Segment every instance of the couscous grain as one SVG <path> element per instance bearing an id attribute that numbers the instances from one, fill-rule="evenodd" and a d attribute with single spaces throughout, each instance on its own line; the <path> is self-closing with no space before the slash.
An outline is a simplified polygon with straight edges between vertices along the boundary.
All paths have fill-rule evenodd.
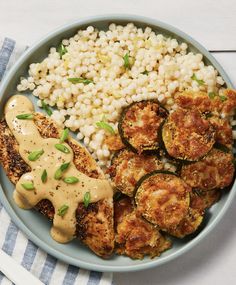
<path id="1" fill-rule="evenodd" d="M 117 25 L 113 23 L 109 27 L 108 31 L 100 31 L 91 26 L 84 30 L 80 30 L 71 38 L 62 40 L 64 54 L 60 54 L 57 48 L 51 47 L 47 58 L 38 63 L 30 64 L 28 78 L 23 78 L 18 86 L 18 91 L 24 91 L 28 89 L 33 91 L 33 95 L 39 98 L 38 106 L 42 108 L 41 99 L 50 106 L 58 108 L 53 111 L 52 118 L 61 126 L 67 127 L 77 132 L 77 139 L 82 141 L 102 167 L 109 165 L 111 154 L 104 142 L 105 137 L 110 134 L 105 130 L 98 128 L 95 123 L 104 119 L 117 133 L 117 122 L 121 109 L 131 103 L 149 99 L 157 99 L 169 109 L 176 109 L 172 96 L 176 91 L 191 90 L 195 91 L 218 92 L 222 88 L 224 81 L 212 66 L 206 66 L 203 61 L 203 56 L 189 51 L 186 43 L 179 43 L 176 39 L 168 38 L 156 33 L 149 27 L 143 30 L 130 23 L 125 26 Z M 77 84 L 67 79 L 79 78 Z M 126 57 L 126 64 L 123 62 Z"/>

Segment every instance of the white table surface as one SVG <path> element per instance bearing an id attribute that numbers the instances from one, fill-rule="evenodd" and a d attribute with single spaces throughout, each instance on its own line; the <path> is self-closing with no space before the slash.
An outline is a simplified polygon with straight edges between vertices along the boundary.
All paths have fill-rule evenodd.
<path id="1" fill-rule="evenodd" d="M 230 0 L 160 0 L 54 0 L 0 0 L 0 36 L 9 36 L 21 43 L 30 45 L 55 28 L 74 20 L 88 16 L 109 13 L 127 13 L 147 16 L 161 20 L 179 28 L 193 37 L 205 46 L 208 50 L 215 51 L 213 54 L 227 72 L 236 87 L 236 0 Z M 209 285 L 236 284 L 236 209 L 234 200 L 231 207 L 218 225 L 203 241 L 190 251 L 176 260 L 157 268 L 140 272 L 130 273 L 114 273 L 114 282 L 118 285 L 173 285 Z"/>

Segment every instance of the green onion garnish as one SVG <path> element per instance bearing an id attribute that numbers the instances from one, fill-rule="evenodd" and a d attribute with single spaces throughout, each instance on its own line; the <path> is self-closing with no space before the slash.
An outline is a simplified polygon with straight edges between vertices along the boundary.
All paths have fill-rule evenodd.
<path id="1" fill-rule="evenodd" d="M 146 75 L 150 74 L 149 73 L 146 69 L 145 71 L 140 74 Z"/>
<path id="2" fill-rule="evenodd" d="M 33 114 L 19 114 L 21 115 L 17 115 L 16 118 L 22 120 L 28 120 L 33 119 Z"/>
<path id="3" fill-rule="evenodd" d="M 58 180 L 61 179 L 63 172 L 64 171 L 69 167 L 70 163 L 70 162 L 66 163 L 65 163 L 60 166 L 56 171 L 54 175 L 54 179 Z"/>
<path id="4" fill-rule="evenodd" d="M 60 58 L 62 58 L 62 56 L 68 52 L 66 48 L 63 44 L 62 45 L 61 43 L 57 49 L 58 54 L 59 52 Z"/>
<path id="5" fill-rule="evenodd" d="M 60 142 L 63 143 L 64 141 L 68 139 L 69 133 L 69 129 L 67 128 L 65 129 L 64 129 L 62 133 L 60 138 Z"/>
<path id="6" fill-rule="evenodd" d="M 55 148 L 60 151 L 64 153 L 69 153 L 70 151 L 65 145 L 61 144 L 55 144 Z"/>
<path id="7" fill-rule="evenodd" d="M 60 168 L 58 168 L 55 173 L 54 175 L 54 179 L 58 180 L 61 179 L 62 175 L 62 172 Z"/>
<path id="8" fill-rule="evenodd" d="M 83 199 L 84 205 L 86 208 L 87 208 L 90 202 L 91 197 L 90 192 L 86 192 L 84 195 Z"/>
<path id="9" fill-rule="evenodd" d="M 43 149 L 36 151 L 32 152 L 28 155 L 28 159 L 31 161 L 36 161 L 44 152 L 44 150 Z"/>
<path id="10" fill-rule="evenodd" d="M 86 85 L 91 84 L 89 83 L 93 83 L 93 82 L 92 80 L 80 77 L 78 78 L 68 78 L 68 82 L 69 81 L 74 84 L 81 83 L 85 84 Z"/>
<path id="11" fill-rule="evenodd" d="M 44 184 L 46 182 L 47 178 L 47 173 L 46 169 L 44 169 L 42 174 L 41 176 L 41 180 Z"/>
<path id="12" fill-rule="evenodd" d="M 220 100 L 223 102 L 227 100 L 227 97 L 222 95 L 219 95 Z"/>
<path id="13" fill-rule="evenodd" d="M 24 183 L 20 185 L 25 189 L 29 191 L 36 189 L 35 188 L 33 183 Z"/>
<path id="14" fill-rule="evenodd" d="M 61 170 L 64 171 L 69 167 L 70 163 L 70 162 L 66 163 L 65 163 L 60 166 Z"/>
<path id="15" fill-rule="evenodd" d="M 113 201 L 117 201 L 121 198 L 123 194 L 119 191 L 117 191 L 113 196 Z"/>
<path id="16" fill-rule="evenodd" d="M 67 177 L 63 179 L 64 182 L 68 184 L 73 184 L 79 182 L 79 179 L 77 177 L 71 176 L 73 177 Z"/>
<path id="17" fill-rule="evenodd" d="M 49 116 L 53 115 L 52 114 L 52 111 L 46 103 L 42 100 L 41 101 L 42 107 Z"/>
<path id="18" fill-rule="evenodd" d="M 129 53 L 126 53 L 124 57 L 123 56 L 124 63 L 124 67 L 128 69 L 132 68 L 131 67 L 131 63 L 130 60 Z"/>
<path id="19" fill-rule="evenodd" d="M 194 73 L 191 78 L 191 79 L 195 81 L 200 85 L 204 85 L 205 84 L 204 80 L 201 80 L 197 78 L 195 73 Z"/>
<path id="20" fill-rule="evenodd" d="M 61 206 L 58 210 L 58 215 L 62 217 L 65 215 L 68 210 L 69 206 L 68 205 L 65 205 Z"/>
<path id="21" fill-rule="evenodd" d="M 214 115 L 210 112 L 206 113 L 205 112 L 205 116 L 206 118 L 210 118 Z"/>
<path id="22" fill-rule="evenodd" d="M 96 126 L 100 128 L 104 129 L 110 133 L 113 134 L 115 134 L 115 132 L 113 128 L 111 127 L 113 126 L 111 126 L 107 123 L 103 121 L 98 121 L 100 122 L 96 122 Z"/>
<path id="23" fill-rule="evenodd" d="M 215 92 L 209 92 L 208 95 L 210 99 L 213 99 L 217 96 Z"/>

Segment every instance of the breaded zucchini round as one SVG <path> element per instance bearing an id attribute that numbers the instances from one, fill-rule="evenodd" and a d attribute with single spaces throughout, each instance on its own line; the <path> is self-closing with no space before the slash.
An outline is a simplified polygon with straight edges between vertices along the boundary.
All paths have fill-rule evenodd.
<path id="1" fill-rule="evenodd" d="M 172 229 L 169 231 L 167 232 L 171 235 L 179 238 L 183 238 L 188 235 L 194 233 L 198 228 L 202 222 L 203 220 L 203 214 L 198 211 L 194 209 L 189 208 L 189 210 L 187 214 L 176 228 Z"/>
<path id="2" fill-rule="evenodd" d="M 232 148 L 233 140 L 233 135 L 232 128 L 230 125 L 228 120 L 220 118 L 221 117 L 216 116 L 212 116 L 208 118 L 208 119 L 211 124 L 215 129 L 216 132 L 215 139 L 216 142 L 226 146 L 229 148 Z"/>
<path id="3" fill-rule="evenodd" d="M 227 114 L 232 114 L 234 110 L 236 107 L 236 94 L 235 90 L 229 89 L 225 89 L 222 94 L 218 94 L 213 92 L 209 93 L 198 91 L 199 92 L 189 91 L 179 92 L 174 95 L 175 102 L 178 106 L 183 108 L 186 109 L 191 109 L 198 110 L 201 112 L 217 112 L 220 114 L 225 113 L 223 114 L 229 115 Z"/>
<path id="4" fill-rule="evenodd" d="M 133 207 L 132 202 L 130 198 L 125 198 L 114 203 L 115 231 L 115 239 L 116 245 L 115 249 L 117 254 L 123 254 L 135 259 L 142 259 L 145 255 L 149 255 L 152 258 L 160 255 L 164 251 L 171 247 L 171 242 L 167 239 L 151 224 L 141 217 L 137 211 Z M 124 211 L 120 211 L 120 206 Z"/>
<path id="5" fill-rule="evenodd" d="M 180 107 L 186 109 L 191 109 L 198 110 L 201 112 L 209 112 L 213 111 L 212 104 L 212 100 L 211 100 L 206 92 L 198 91 L 199 92 L 188 91 L 190 90 L 182 92 L 178 92 L 174 95 L 175 103 Z"/>
<path id="6" fill-rule="evenodd" d="M 190 201 L 189 194 L 191 188 L 181 179 L 174 174 L 170 172 L 164 171 L 155 171 L 155 172 L 145 175 L 137 184 L 135 199 L 137 209 L 142 215 L 146 219 L 150 222 L 156 225 L 163 230 L 168 230 L 176 227 L 181 221 L 187 213 L 188 211 Z"/>
<path id="7" fill-rule="evenodd" d="M 139 155 L 127 149 L 125 149 L 120 151 L 116 154 L 112 160 L 112 164 L 108 171 L 114 184 L 118 190 L 127 195 L 133 197 L 134 188 L 137 182 L 142 176 L 155 170 L 160 170 L 164 168 L 163 163 L 159 160 L 157 156 L 153 155 Z"/>
<path id="8" fill-rule="evenodd" d="M 168 114 L 167 110 L 160 106 L 157 101 L 149 100 L 138 102 L 133 103 L 124 109 L 121 115 L 118 127 L 119 133 L 124 144 L 134 151 L 140 153 L 151 151 L 155 151 L 159 149 L 159 143 L 158 132 L 162 123 Z"/>
<path id="9" fill-rule="evenodd" d="M 213 148 L 206 157 L 205 157 L 200 161 L 187 165 L 183 165 L 181 171 L 180 175 L 183 180 L 191 187 L 199 190 L 206 191 L 218 188 L 221 189 L 226 187 L 230 185 L 233 179 L 234 173 L 233 154 L 230 152 L 226 152 L 219 149 Z"/>
<path id="10" fill-rule="evenodd" d="M 221 191 L 220 191 L 217 189 L 209 191 L 207 191 L 193 190 L 190 194 L 190 207 L 199 211 L 199 212 L 203 212 L 205 210 L 209 208 L 213 205 L 219 201 L 221 195 Z"/>
<path id="11" fill-rule="evenodd" d="M 179 108 L 175 111 L 169 115 L 163 126 L 162 131 L 162 138 L 165 148 L 169 155 L 177 159 L 189 161 L 197 161 L 205 155 L 210 151 L 215 141 L 215 132 L 213 126 L 203 117 L 199 111 L 195 110 L 187 110 Z"/>
<path id="12" fill-rule="evenodd" d="M 125 197 L 119 200 L 115 201 L 114 202 L 114 225 L 116 228 L 116 225 L 122 222 L 123 218 L 132 212 L 133 212 L 134 208 L 135 208 L 133 199 L 129 197 Z"/>

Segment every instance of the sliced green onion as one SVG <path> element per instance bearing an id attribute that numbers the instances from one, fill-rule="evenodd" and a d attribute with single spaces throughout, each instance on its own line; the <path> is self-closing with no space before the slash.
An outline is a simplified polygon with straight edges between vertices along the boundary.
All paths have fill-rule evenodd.
<path id="1" fill-rule="evenodd" d="M 219 97 L 222 102 L 226 101 L 227 99 L 227 97 L 222 95 L 219 96 Z"/>
<path id="2" fill-rule="evenodd" d="M 195 73 L 194 73 L 191 78 L 191 79 L 195 81 L 200 85 L 204 85 L 205 84 L 204 80 L 202 80 L 198 79 Z"/>
<path id="3" fill-rule="evenodd" d="M 35 188 L 33 183 L 24 183 L 20 185 L 26 190 L 30 191 L 35 189 Z"/>
<path id="4" fill-rule="evenodd" d="M 215 92 L 209 92 L 208 95 L 210 99 L 213 99 L 217 96 Z"/>
<path id="5" fill-rule="evenodd" d="M 66 163 L 65 163 L 60 166 L 56 171 L 54 175 L 54 179 L 59 180 L 61 179 L 63 172 L 64 171 L 69 167 L 70 163 L 70 162 Z"/>
<path id="6" fill-rule="evenodd" d="M 34 115 L 33 117 L 33 114 L 19 114 L 21 115 L 17 115 L 16 118 L 22 120 L 28 120 L 33 119 Z"/>
<path id="7" fill-rule="evenodd" d="M 210 112 L 209 112 L 205 114 L 206 119 L 207 118 L 210 118 L 214 115 Z"/>
<path id="8" fill-rule="evenodd" d="M 65 163 L 60 166 L 61 170 L 64 171 L 69 167 L 70 163 L 70 162 L 66 163 Z"/>
<path id="9" fill-rule="evenodd" d="M 52 111 L 46 103 L 42 100 L 41 101 L 42 107 L 49 116 L 53 115 L 52 114 Z"/>
<path id="10" fill-rule="evenodd" d="M 59 52 L 60 58 L 62 58 L 62 56 L 68 52 L 68 51 L 64 45 L 62 44 L 61 43 L 57 49 L 58 54 Z"/>
<path id="11" fill-rule="evenodd" d="M 70 151 L 65 145 L 61 144 L 55 144 L 55 148 L 60 151 L 64 153 L 70 153 Z"/>
<path id="12" fill-rule="evenodd" d="M 113 196 L 113 201 L 117 201 L 121 198 L 123 194 L 119 191 L 117 191 Z"/>
<path id="13" fill-rule="evenodd" d="M 128 69 L 132 68 L 131 67 L 131 60 L 129 54 L 130 53 L 126 53 L 124 57 L 123 56 L 124 63 L 124 67 Z"/>
<path id="14" fill-rule="evenodd" d="M 68 139 L 69 133 L 69 129 L 67 128 L 65 129 L 64 129 L 62 133 L 60 138 L 60 142 L 63 143 L 64 141 Z"/>
<path id="15" fill-rule="evenodd" d="M 78 78 L 68 78 L 68 82 L 69 81 L 74 84 L 81 83 L 85 84 L 86 85 L 91 84 L 89 83 L 93 83 L 93 82 L 92 80 L 80 77 Z"/>
<path id="16" fill-rule="evenodd" d="M 149 73 L 146 69 L 145 71 L 140 74 L 146 75 L 150 74 Z"/>
<path id="17" fill-rule="evenodd" d="M 90 202 L 91 198 L 90 192 L 86 192 L 84 195 L 83 199 L 84 205 L 86 208 L 87 208 Z"/>
<path id="18" fill-rule="evenodd" d="M 54 175 L 54 179 L 59 180 L 60 180 L 62 176 L 62 172 L 60 168 L 58 168 L 55 173 Z"/>
<path id="19" fill-rule="evenodd" d="M 47 173 L 46 169 L 44 169 L 42 174 L 41 176 L 41 180 L 44 184 L 46 182 L 47 178 Z"/>
<path id="20" fill-rule="evenodd" d="M 36 151 L 32 152 L 28 155 L 28 159 L 31 161 L 36 161 L 44 152 L 44 150 L 43 149 Z"/>
<path id="21" fill-rule="evenodd" d="M 113 128 L 111 127 L 113 126 L 111 126 L 107 123 L 103 121 L 98 121 L 100 122 L 96 122 L 96 126 L 100 128 L 104 129 L 110 133 L 113 134 L 115 134 L 115 132 Z"/>
<path id="22" fill-rule="evenodd" d="M 72 177 L 67 177 L 63 179 L 64 182 L 68 184 L 73 184 L 79 182 L 79 179 L 77 177 L 71 176 Z"/>
<path id="23" fill-rule="evenodd" d="M 59 208 L 58 211 L 58 215 L 62 217 L 65 215 L 69 208 L 69 206 L 64 204 L 64 205 Z"/>
<path id="24" fill-rule="evenodd" d="M 194 193 L 196 193 L 196 195 L 201 197 L 202 195 L 201 191 L 199 190 L 194 190 Z"/>

